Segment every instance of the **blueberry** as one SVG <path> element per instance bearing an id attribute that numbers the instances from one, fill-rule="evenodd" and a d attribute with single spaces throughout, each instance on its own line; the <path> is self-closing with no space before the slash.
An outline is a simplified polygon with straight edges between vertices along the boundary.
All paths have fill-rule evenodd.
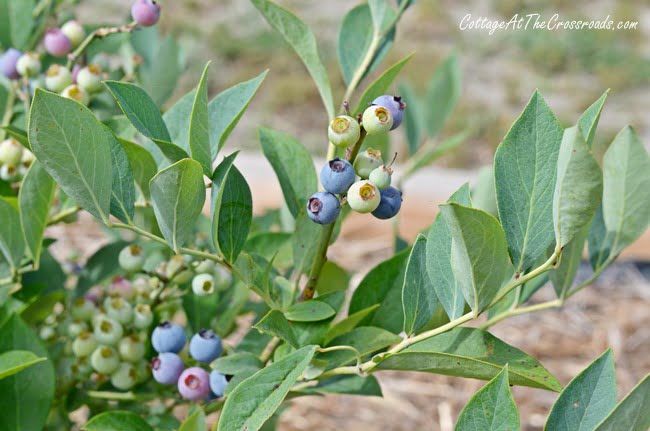
<path id="1" fill-rule="evenodd" d="M 376 98 L 371 104 L 381 106 L 387 109 L 391 114 L 393 118 L 393 122 L 392 126 L 390 130 L 394 130 L 401 125 L 403 118 L 403 114 L 406 104 L 402 100 L 401 96 L 383 95 Z"/>
<path id="2" fill-rule="evenodd" d="M 133 324 L 136 329 L 147 329 L 151 324 L 153 320 L 153 315 L 150 306 L 147 304 L 138 304 L 134 307 L 133 318 Z"/>
<path id="3" fill-rule="evenodd" d="M 96 310 L 96 308 L 93 302 L 87 299 L 82 297 L 75 300 L 72 307 L 71 313 L 73 318 L 80 320 L 88 321 L 92 318 Z"/>
<path id="4" fill-rule="evenodd" d="M 55 57 L 61 57 L 65 56 L 70 52 L 72 48 L 72 44 L 70 40 L 59 28 L 55 28 L 47 31 L 47 32 L 44 38 L 44 45 L 47 52 L 51 55 Z"/>
<path id="5" fill-rule="evenodd" d="M 184 364 L 182 359 L 177 354 L 169 352 L 161 353 L 158 356 L 153 358 L 151 365 L 153 377 L 158 382 L 165 385 L 172 385 L 177 383 L 179 377 L 184 369 Z"/>
<path id="6" fill-rule="evenodd" d="M 101 67 L 92 64 L 79 70 L 76 77 L 76 81 L 78 85 L 88 93 L 94 93 L 99 91 L 103 88 L 102 85 L 102 71 Z"/>
<path id="7" fill-rule="evenodd" d="M 381 151 L 369 147 L 366 151 L 359 153 L 355 159 L 354 164 L 354 168 L 357 174 L 363 179 L 368 179 L 371 172 L 375 169 L 383 164 L 383 160 L 382 158 Z"/>
<path id="8" fill-rule="evenodd" d="M 391 176 L 393 172 L 391 168 L 386 166 L 382 166 L 375 169 L 370 173 L 368 180 L 372 183 L 380 190 L 384 190 L 390 186 L 391 182 Z"/>
<path id="9" fill-rule="evenodd" d="M 137 334 L 132 334 L 119 341 L 118 347 L 118 351 L 122 359 L 127 362 L 136 363 L 144 357 L 146 348 L 144 344 L 141 340 Z"/>
<path id="10" fill-rule="evenodd" d="M 335 194 L 341 194 L 347 192 L 350 186 L 355 182 L 356 176 L 354 169 L 351 163 L 337 157 L 324 165 L 320 173 L 320 180 L 324 188 L 329 192 Z"/>
<path id="11" fill-rule="evenodd" d="M 208 273 L 212 273 L 216 267 L 216 262 L 215 262 L 211 260 L 204 260 L 200 262 L 199 261 L 196 265 L 194 270 L 198 274 Z"/>
<path id="12" fill-rule="evenodd" d="M 146 27 L 155 25 L 158 21 L 160 17 L 160 8 L 154 0 L 136 0 L 131 9 L 131 14 L 134 20 L 140 25 Z"/>
<path id="13" fill-rule="evenodd" d="M 18 79 L 20 76 L 16 68 L 17 63 L 22 54 L 21 52 L 13 48 L 9 48 L 0 58 L 0 73 L 9 79 Z"/>
<path id="14" fill-rule="evenodd" d="M 356 144 L 360 137 L 360 126 L 357 120 L 349 116 L 343 115 L 342 116 L 336 117 L 330 124 L 328 128 L 328 137 L 331 143 L 337 147 L 344 148 Z"/>
<path id="15" fill-rule="evenodd" d="M 159 324 L 154 330 L 151 336 L 152 347 L 159 353 L 168 352 L 177 353 L 182 350 L 186 342 L 186 337 L 182 327 L 172 322 L 166 321 Z"/>
<path id="16" fill-rule="evenodd" d="M 129 324 L 132 320 L 133 316 L 133 310 L 130 304 L 122 298 L 118 296 L 119 297 L 110 297 L 105 300 L 104 305 L 105 310 L 106 308 L 106 313 L 109 318 L 113 319 L 123 325 Z"/>
<path id="17" fill-rule="evenodd" d="M 222 397 L 228 384 L 228 379 L 227 381 L 226 376 L 216 371 L 212 371 L 209 376 L 210 380 L 210 388 L 213 394 L 218 398 Z"/>
<path id="18" fill-rule="evenodd" d="M 87 106 L 90 100 L 88 93 L 76 84 L 72 84 L 64 89 L 60 94 L 62 97 L 74 100 L 82 105 Z"/>
<path id="19" fill-rule="evenodd" d="M 135 367 L 129 363 L 121 363 L 117 369 L 117 370 L 112 373 L 110 380 L 112 385 L 117 389 L 126 391 L 130 389 L 137 383 L 138 377 Z"/>
<path id="20" fill-rule="evenodd" d="M 381 106 L 376 105 L 372 105 L 364 111 L 362 119 L 362 124 L 368 135 L 376 135 L 386 133 L 391 130 L 393 123 L 393 117 L 389 110 Z"/>
<path id="21" fill-rule="evenodd" d="M 189 346 L 189 352 L 192 357 L 198 361 L 208 363 L 219 357 L 222 351 L 222 339 L 211 330 L 203 329 L 191 338 Z"/>
<path id="22" fill-rule="evenodd" d="M 20 180 L 20 173 L 17 167 L 9 164 L 5 164 L 0 167 L 0 180 L 2 180 L 11 183 L 16 182 Z"/>
<path id="23" fill-rule="evenodd" d="M 111 293 L 116 294 L 125 299 L 130 300 L 134 299 L 135 293 L 132 287 L 132 283 L 126 278 L 122 276 L 116 276 L 111 279 L 109 289 Z"/>
<path id="24" fill-rule="evenodd" d="M 85 331 L 77 336 L 74 340 L 72 344 L 72 351 L 76 358 L 82 357 L 86 357 L 92 354 L 98 346 L 98 344 L 93 334 L 89 332 Z"/>
<path id="25" fill-rule="evenodd" d="M 182 397 L 188 400 L 201 400 L 206 399 L 210 393 L 209 375 L 204 369 L 197 367 L 192 367 L 183 371 L 178 379 L 178 388 Z"/>
<path id="26" fill-rule="evenodd" d="M 376 186 L 367 180 L 362 180 L 352 185 L 348 191 L 347 198 L 348 203 L 351 209 L 360 213 L 368 213 L 374 211 L 380 203 L 380 193 Z"/>
<path id="27" fill-rule="evenodd" d="M 97 321 L 94 326 L 94 333 L 97 340 L 100 344 L 111 345 L 116 345 L 123 336 L 123 328 L 120 323 L 107 317 L 103 317 Z"/>
<path id="28" fill-rule="evenodd" d="M 336 220 L 340 212 L 340 203 L 338 198 L 334 195 L 328 192 L 317 192 L 309 198 L 307 206 L 307 213 L 313 221 L 319 224 L 331 224 Z"/>
<path id="29" fill-rule="evenodd" d="M 386 189 L 381 191 L 381 201 L 379 205 L 372 213 L 372 215 L 379 219 L 389 219 L 395 216 L 400 210 L 402 202 L 402 193 L 393 187 L 389 187 Z"/>
<path id="30" fill-rule="evenodd" d="M 203 274 L 199 274 L 194 277 L 192 281 L 192 289 L 195 295 L 200 296 L 206 296 L 214 293 L 215 287 L 215 282 L 214 277 L 210 274 L 205 273 Z"/>
<path id="31" fill-rule="evenodd" d="M 68 336 L 72 337 L 76 337 L 83 332 L 88 330 L 88 326 L 86 322 L 81 321 L 77 320 L 73 320 L 68 324 L 67 331 Z"/>
<path id="32" fill-rule="evenodd" d="M 112 347 L 102 346 L 98 346 L 92 354 L 90 359 L 90 363 L 93 369 L 99 373 L 106 374 L 110 374 L 119 368 L 120 362 L 119 357 L 116 351 Z"/>
<path id="33" fill-rule="evenodd" d="M 144 253 L 142 247 L 134 244 L 128 246 L 121 250 L 118 256 L 118 262 L 120 266 L 123 269 L 128 272 L 136 272 L 141 271 L 143 267 L 145 262 L 145 258 Z"/>
<path id="34" fill-rule="evenodd" d="M 4 164 L 9 165 L 16 167 L 21 161 L 23 154 L 24 149 L 19 143 L 15 141 L 11 138 L 10 138 L 0 142 L 0 164 Z"/>
<path id="35" fill-rule="evenodd" d="M 26 77 L 35 77 L 40 73 L 41 69 L 41 63 L 37 54 L 29 52 L 22 55 L 18 60 L 16 65 L 16 69 L 21 76 Z"/>
<path id="36" fill-rule="evenodd" d="M 72 47 L 76 47 L 84 40 L 86 36 L 85 31 L 82 25 L 78 21 L 74 20 L 70 20 L 64 24 L 61 28 L 61 32 L 71 41 Z"/>
<path id="37" fill-rule="evenodd" d="M 73 83 L 73 78 L 71 72 L 66 68 L 58 64 L 52 64 L 48 69 L 45 75 L 45 87 L 49 90 L 57 93 L 63 91 L 67 87 Z"/>

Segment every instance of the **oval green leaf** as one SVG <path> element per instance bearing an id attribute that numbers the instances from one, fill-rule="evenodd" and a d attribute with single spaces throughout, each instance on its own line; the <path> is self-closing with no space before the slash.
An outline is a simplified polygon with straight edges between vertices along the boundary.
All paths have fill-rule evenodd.
<path id="1" fill-rule="evenodd" d="M 11 351 L 0 354 L 0 380 L 10 376 L 40 362 L 47 360 L 45 357 L 38 357 L 32 351 L 16 350 Z"/>
<path id="2" fill-rule="evenodd" d="M 35 263 L 39 262 L 42 249 L 42 241 L 48 218 L 55 190 L 56 184 L 38 161 L 35 161 L 29 169 L 21 185 L 19 193 L 19 209 L 22 229 L 27 247 L 32 258 Z"/>
<path id="3" fill-rule="evenodd" d="M 407 265 L 402 292 L 402 299 L 404 318 L 404 330 L 407 335 L 411 335 L 426 324 L 432 318 L 439 301 L 434 287 L 427 271 L 426 251 L 427 245 L 427 238 L 420 234 L 417 238 L 412 248 Z"/>
<path id="4" fill-rule="evenodd" d="M 207 75 L 210 64 L 209 61 L 205 67 L 196 92 L 190 116 L 189 135 L 189 142 L 190 154 L 192 158 L 200 163 L 206 176 L 210 176 L 212 172 L 212 162 L 209 126 L 208 103 L 208 96 Z"/>
<path id="5" fill-rule="evenodd" d="M 138 415 L 132 412 L 126 411 L 108 411 L 93 417 L 84 425 L 80 428 L 84 431 L 123 431 L 127 430 L 132 431 L 153 431 L 153 428 L 143 419 Z"/>
<path id="6" fill-rule="evenodd" d="M 619 430 L 634 431 L 645 431 L 650 429 L 650 375 L 646 375 L 642 381 L 633 389 L 595 429 L 595 431 L 615 431 Z"/>
<path id="7" fill-rule="evenodd" d="M 21 222 L 19 212 L 14 203 L 10 202 L 7 198 L 0 198 L 0 220 L 3 220 L 0 224 L 0 253 L 9 264 L 14 271 L 20 267 L 25 248 L 25 242 L 22 231 L 18 228 Z M 15 203 L 15 197 L 11 200 Z"/>
<path id="8" fill-rule="evenodd" d="M 310 301 L 299 302 L 289 307 L 284 313 L 286 318 L 290 321 L 307 322 L 311 322 L 324 320 L 335 315 L 336 311 L 325 302 L 314 300 L 308 300 Z"/>
<path id="9" fill-rule="evenodd" d="M 360 98 L 356 108 L 353 112 L 358 113 L 362 113 L 374 99 L 386 93 L 393 81 L 412 57 L 414 53 L 409 54 L 409 55 L 393 65 L 379 76 L 364 92 Z"/>

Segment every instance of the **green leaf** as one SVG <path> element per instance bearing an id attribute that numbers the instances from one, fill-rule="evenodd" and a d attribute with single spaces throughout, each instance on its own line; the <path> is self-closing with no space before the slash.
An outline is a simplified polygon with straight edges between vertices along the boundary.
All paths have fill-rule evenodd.
<path id="1" fill-rule="evenodd" d="M 170 34 L 160 42 L 157 37 L 150 45 L 150 55 L 146 56 L 144 64 L 140 65 L 137 71 L 138 77 L 144 88 L 151 96 L 156 106 L 161 107 L 170 97 L 176 88 L 179 79 L 182 75 L 184 67 L 181 60 L 181 50 L 174 36 Z M 142 29 L 134 33 L 143 33 Z"/>
<path id="2" fill-rule="evenodd" d="M 406 250 L 377 265 L 368 272 L 352 295 L 349 308 L 349 314 L 353 314 L 369 307 L 380 304 L 378 308 L 372 312 L 361 322 L 365 325 L 370 325 L 379 327 L 394 333 L 400 332 L 403 328 L 403 314 L 401 296 L 406 264 L 410 252 Z"/>
<path id="3" fill-rule="evenodd" d="M 220 417 L 217 431 L 224 431 L 245 429 L 249 431 L 258 431 L 279 406 L 293 385 L 309 364 L 316 350 L 316 346 L 307 346 L 288 355 L 256 373 L 238 385 L 230 394 L 227 399 Z"/>
<path id="4" fill-rule="evenodd" d="M 27 149 L 31 151 L 31 148 L 28 137 L 27 132 L 15 126 L 11 125 L 9 125 L 0 128 L 6 131 L 7 135 L 12 137 L 21 144 Z"/>
<path id="5" fill-rule="evenodd" d="M 34 153 L 46 171 L 76 203 L 101 221 L 108 221 L 112 188 L 111 139 L 105 127 L 98 122 L 90 110 L 76 102 L 37 88 L 32 105 L 29 124 L 29 139 Z"/>
<path id="6" fill-rule="evenodd" d="M 278 337 L 292 346 L 298 348 L 299 344 L 297 339 L 290 324 L 283 314 L 283 313 L 278 310 L 272 310 L 264 316 L 254 327 L 261 332 L 269 335 Z"/>
<path id="7" fill-rule="evenodd" d="M 318 241 L 313 239 L 319 238 L 322 230 L 327 228 L 312 221 L 307 214 L 306 209 L 301 208 L 298 215 L 295 220 L 295 225 L 292 243 L 292 250 L 294 266 L 297 271 L 307 274 L 311 268 L 316 254 L 318 250 Z"/>
<path id="8" fill-rule="evenodd" d="M 55 190 L 56 184 L 43 168 L 39 162 L 35 161 L 31 166 L 22 182 L 19 194 L 19 205 L 21 224 L 27 248 L 34 262 L 39 262 L 41 253 L 43 236 L 46 226 Z"/>
<path id="9" fill-rule="evenodd" d="M 195 411 L 187 417 L 185 421 L 181 425 L 178 431 L 205 431 L 207 428 L 206 421 L 206 417 L 204 411 L 200 407 L 196 407 Z"/>
<path id="10" fill-rule="evenodd" d="M 451 251 L 452 245 L 452 236 L 449 227 L 442 214 L 438 214 L 428 233 L 426 247 L 426 265 L 435 293 L 450 319 L 457 319 L 464 313 L 465 301 L 461 288 L 453 272 Z M 455 202 L 467 206 L 471 206 L 469 186 L 467 182 L 449 198 L 448 202 Z"/>
<path id="11" fill-rule="evenodd" d="M 422 143 L 425 126 L 425 117 L 426 111 L 422 106 L 422 104 L 417 95 L 416 91 L 413 86 L 405 82 L 399 85 L 399 92 L 404 101 L 408 101 L 407 108 L 403 113 L 403 127 L 407 143 L 409 155 L 414 155 Z"/>
<path id="12" fill-rule="evenodd" d="M 476 316 L 492 302 L 509 272 L 509 267 L 506 238 L 502 227 L 496 219 L 483 211 L 467 207 L 454 203 L 440 205 L 440 212 L 443 216 L 449 228 L 452 237 L 451 258 L 451 264 L 454 275 L 468 304 Z"/>
<path id="13" fill-rule="evenodd" d="M 274 265 L 279 268 L 287 268 L 292 266 L 293 258 L 291 246 L 292 234 L 285 232 L 262 232 L 252 235 L 248 238 L 244 246 L 243 251 L 254 252 L 267 260 L 272 259 L 275 255 Z"/>
<path id="14" fill-rule="evenodd" d="M 471 191 L 472 205 L 475 208 L 480 209 L 497 218 L 498 218 L 498 211 L 496 197 L 493 166 L 484 166 L 479 171 L 477 181 Z"/>
<path id="15" fill-rule="evenodd" d="M 47 360 L 45 357 L 38 357 L 32 351 L 14 350 L 0 354 L 0 380 L 10 376 L 40 362 Z"/>
<path id="16" fill-rule="evenodd" d="M 216 312 L 219 305 L 219 295 L 215 293 L 214 294 L 202 296 L 191 294 L 184 295 L 182 299 L 183 310 L 185 311 L 187 318 L 187 322 L 194 332 L 197 332 L 204 328 L 209 328 L 213 326 L 212 322 L 215 317 Z"/>
<path id="17" fill-rule="evenodd" d="M 420 371 L 452 376 L 489 380 L 495 377 L 505 365 L 509 364 L 509 384 L 545 389 L 559 392 L 562 388 L 559 382 L 536 360 L 520 350 L 504 342 L 485 331 L 476 328 L 458 327 L 452 330 L 412 345 L 398 353 L 390 355 L 377 364 L 376 369 L 395 370 Z"/>
<path id="18" fill-rule="evenodd" d="M 404 318 L 404 330 L 407 335 L 411 335 L 427 323 L 432 317 L 439 302 L 434 287 L 427 271 L 427 237 L 421 234 L 417 238 L 412 248 L 407 265 L 402 292 L 402 299 Z"/>
<path id="19" fill-rule="evenodd" d="M 111 157 L 113 169 L 112 190 L 110 208 L 110 213 L 124 223 L 128 223 L 133 219 L 135 212 L 135 190 L 133 173 L 127 153 L 121 143 L 112 133 L 107 127 L 106 131 L 109 136 L 111 147 Z"/>
<path id="20" fill-rule="evenodd" d="M 584 112 L 578 121 L 578 126 L 585 141 L 588 148 L 592 147 L 595 134 L 602 110 L 604 104 L 610 90 L 608 90 Z"/>
<path id="21" fill-rule="evenodd" d="M 335 315 L 336 311 L 329 305 L 321 301 L 313 300 L 299 302 L 294 304 L 288 308 L 284 314 L 286 318 L 290 321 L 307 322 L 311 322 L 324 320 Z"/>
<path id="22" fill-rule="evenodd" d="M 78 278 L 77 285 L 75 289 L 75 297 L 81 296 L 94 285 L 98 284 L 121 271 L 118 261 L 118 256 L 120 251 L 130 243 L 123 241 L 117 241 L 106 245 L 97 250 L 87 261 L 80 273 Z"/>
<path id="23" fill-rule="evenodd" d="M 333 325 L 328 331 L 324 341 L 326 343 L 339 336 L 349 332 L 358 326 L 367 316 L 378 308 L 381 304 L 375 304 L 375 305 L 368 307 L 350 315 Z"/>
<path id="24" fill-rule="evenodd" d="M 360 354 L 362 358 L 367 355 L 384 349 L 402 341 L 401 337 L 385 330 L 380 328 L 367 326 L 362 326 L 356 328 L 345 334 L 338 337 L 327 343 L 326 347 L 339 346 L 350 346 L 356 349 Z M 318 359 L 324 360 L 328 362 L 327 368 L 330 369 L 353 363 L 357 360 L 354 352 L 347 350 L 337 350 L 324 353 L 318 355 Z"/>
<path id="25" fill-rule="evenodd" d="M 264 367 L 264 365 L 256 354 L 248 352 L 244 352 L 240 353 L 236 353 L 226 356 L 220 357 L 211 363 L 211 367 L 212 369 L 225 375 L 235 375 L 248 370 L 252 370 L 256 371 Z"/>
<path id="26" fill-rule="evenodd" d="M 597 424 L 601 422 L 612 410 L 616 404 L 616 380 L 612 350 L 608 350 L 592 363 L 569 383 L 557 399 L 549 415 L 544 429 L 550 431 L 587 431 L 594 430 Z"/>
<path id="27" fill-rule="evenodd" d="M 327 260 L 323 266 L 316 288 L 316 292 L 321 295 L 339 290 L 347 290 L 350 280 L 350 275 L 341 267 L 334 262 Z"/>
<path id="28" fill-rule="evenodd" d="M 212 162 L 209 126 L 208 101 L 208 80 L 207 76 L 210 63 L 209 61 L 205 67 L 201 79 L 197 88 L 190 118 L 189 133 L 189 144 L 191 157 L 200 163 L 206 176 L 210 176 L 212 172 Z"/>
<path id="29" fill-rule="evenodd" d="M 143 419 L 138 415 L 132 412 L 126 411 L 107 411 L 91 418 L 81 429 L 85 431 L 122 431 L 126 430 L 133 431 L 153 431 L 153 428 Z"/>
<path id="30" fill-rule="evenodd" d="M 169 161 L 174 162 L 184 158 L 188 158 L 186 151 L 171 142 L 171 138 L 168 130 L 155 102 L 150 97 L 145 90 L 133 84 L 129 83 L 113 81 L 104 81 L 104 83 L 115 98 L 120 108 L 139 132 L 154 142 Z"/>
<path id="31" fill-rule="evenodd" d="M 316 391 L 329 393 L 370 396 L 382 396 L 381 388 L 376 378 L 371 375 L 363 377 L 355 375 L 341 375 L 319 381 L 318 385 L 314 388 Z"/>
<path id="32" fill-rule="evenodd" d="M 506 365 L 501 372 L 475 394 L 461 411 L 455 430 L 462 431 L 476 430 L 487 431 L 512 431 L 520 429 L 520 423 L 519 414 L 508 384 L 508 365 Z"/>
<path id="33" fill-rule="evenodd" d="M 341 70 L 345 83 L 349 85 L 356 71 L 358 70 L 370 47 L 375 33 L 370 9 L 368 3 L 363 3 L 353 8 L 345 15 L 338 35 L 337 54 Z M 395 31 L 393 30 L 380 41 L 377 52 L 361 78 L 362 79 L 374 70 L 383 60 L 389 52 L 393 44 L 395 36 Z"/>
<path id="34" fill-rule="evenodd" d="M 155 161 L 151 154 L 143 147 L 130 141 L 120 140 L 121 145 L 125 150 L 131 166 L 134 179 L 141 193 L 145 200 L 151 200 L 151 194 L 149 184 L 151 180 L 157 172 L 157 166 Z"/>
<path id="35" fill-rule="evenodd" d="M 555 269 L 549 272 L 549 276 L 558 298 L 564 299 L 571 287 L 581 263 L 584 246 L 588 231 L 588 226 L 579 231 L 575 237 L 563 248 L 559 266 Z"/>
<path id="36" fill-rule="evenodd" d="M 553 202 L 553 216 L 554 220 L 556 248 L 561 248 L 568 244 L 580 230 L 589 224 L 600 203 L 603 186 L 602 174 L 598 163 L 591 153 L 577 126 L 565 130 L 559 153 L 557 165 L 557 181 L 555 187 Z"/>
<path id="37" fill-rule="evenodd" d="M 7 49 L 11 47 L 21 50 L 27 50 L 34 22 L 32 14 L 36 0 L 0 0 L 0 45 Z"/>
<path id="38" fill-rule="evenodd" d="M 0 220 L 3 220 L 0 224 L 0 253 L 9 264 L 14 271 L 20 267 L 25 249 L 25 242 L 22 231 L 19 228 L 21 222 L 19 212 L 15 206 L 7 198 L 0 198 Z"/>
<path id="39" fill-rule="evenodd" d="M 268 0 L 250 0 L 253 4 L 261 13 L 272 28 L 282 35 L 286 42 L 290 44 L 296 53 L 303 62 L 313 79 L 319 91 L 329 118 L 334 118 L 335 114 L 331 88 L 327 72 L 320 60 L 317 47 L 316 39 L 310 28 L 296 16 L 287 10 Z"/>
<path id="40" fill-rule="evenodd" d="M 260 145 L 265 156 L 272 166 L 280 183 L 285 200 L 292 215 L 296 218 L 306 204 L 308 199 L 318 187 L 315 167 L 309 153 L 302 144 L 292 137 L 282 133 L 262 127 L 259 131 Z"/>
<path id="41" fill-rule="evenodd" d="M 244 177 L 233 164 L 237 152 L 228 157 L 216 168 L 212 177 L 212 189 L 211 193 L 212 207 L 212 240 L 215 247 L 228 262 L 234 263 L 245 244 L 249 233 L 252 221 L 252 198 L 250 189 Z"/>
<path id="42" fill-rule="evenodd" d="M 595 431 L 615 431 L 619 430 L 634 431 L 647 431 L 650 427 L 650 375 L 646 375 L 642 380 L 614 409 L 595 429 Z"/>
<path id="43" fill-rule="evenodd" d="M 0 382 L 0 405 L 2 405 L 2 429 L 8 431 L 40 431 L 44 427 L 54 398 L 55 388 L 55 374 L 52 362 L 48 360 L 28 367 L 18 374 L 4 378 Z M 0 329 L 0 353 L 17 350 L 30 351 L 38 357 L 47 357 L 48 353 L 37 336 L 18 316 L 13 314 Z"/>
<path id="44" fill-rule="evenodd" d="M 196 98 L 197 91 L 194 89 L 187 93 L 172 105 L 163 115 L 163 119 L 171 138 L 171 141 L 188 153 L 190 152 L 189 137 L 190 121 L 194 102 Z"/>
<path id="45" fill-rule="evenodd" d="M 419 170 L 430 165 L 439 158 L 449 153 L 462 145 L 466 141 L 469 136 L 469 133 L 465 131 L 451 136 L 438 143 L 429 140 L 425 145 L 421 146 L 419 151 L 412 156 L 411 163 L 412 163 L 408 172 L 410 175 Z"/>
<path id="46" fill-rule="evenodd" d="M 202 210 L 205 199 L 205 189 L 202 170 L 198 162 L 188 159 L 183 159 L 158 173 L 150 182 L 154 212 L 163 235 L 174 251 L 178 252 L 181 246 L 192 236 L 194 225 Z"/>
<path id="47" fill-rule="evenodd" d="M 409 54 L 409 55 L 393 65 L 378 77 L 364 92 L 360 98 L 356 108 L 353 112 L 362 113 L 375 98 L 386 93 L 392 83 L 406 64 L 412 57 L 414 53 Z"/>
<path id="48" fill-rule="evenodd" d="M 494 162 L 496 192 L 500 219 L 507 238 L 511 258 L 517 274 L 530 267 L 534 261 L 552 245 L 554 240 L 553 223 L 553 195 L 556 182 L 557 163 L 563 132 L 555 117 L 543 99 L 540 93 L 536 91 L 521 115 L 514 124 L 496 151 Z"/>
<path id="49" fill-rule="evenodd" d="M 437 135 L 452 112 L 458 101 L 461 93 L 461 73 L 456 53 L 454 53 L 444 60 L 436 69 L 428 86 L 425 98 L 425 105 L 428 106 L 426 120 L 428 136 L 432 138 Z"/>

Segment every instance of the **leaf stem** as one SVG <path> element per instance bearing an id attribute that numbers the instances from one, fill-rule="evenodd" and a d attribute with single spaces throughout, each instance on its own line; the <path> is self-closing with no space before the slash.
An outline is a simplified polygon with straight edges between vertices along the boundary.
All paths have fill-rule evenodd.
<path id="1" fill-rule="evenodd" d="M 134 20 L 133 22 L 117 27 L 107 27 L 99 28 L 89 34 L 75 50 L 68 56 L 68 60 L 66 66 L 70 70 L 73 66 L 73 65 L 95 39 L 100 39 L 108 36 L 112 34 L 130 32 L 138 25 Z"/>
<path id="2" fill-rule="evenodd" d="M 52 216 L 47 222 L 47 226 L 50 226 L 56 224 L 60 222 L 66 218 L 77 213 L 77 212 L 81 210 L 81 208 L 77 206 L 64 210 Z"/>
<path id="3" fill-rule="evenodd" d="M 360 352 L 355 348 L 351 346 L 347 345 L 343 345 L 341 346 L 334 346 L 326 348 L 319 348 L 316 350 L 320 353 L 325 353 L 333 351 L 339 351 L 343 350 L 350 351 L 354 353 L 357 361 L 356 367 L 358 368 L 361 366 L 362 360 Z"/>
<path id="4" fill-rule="evenodd" d="M 515 307 L 508 310 L 503 313 L 496 316 L 490 319 L 484 324 L 480 328 L 485 330 L 497 323 L 510 317 L 552 308 L 558 308 L 562 306 L 564 301 L 558 298 L 559 299 L 552 300 L 529 306 L 525 307 Z"/>
<path id="5" fill-rule="evenodd" d="M 269 342 L 260 356 L 260 360 L 264 365 L 269 360 L 279 345 L 280 345 L 281 341 L 282 340 L 277 337 L 273 337 Z"/>

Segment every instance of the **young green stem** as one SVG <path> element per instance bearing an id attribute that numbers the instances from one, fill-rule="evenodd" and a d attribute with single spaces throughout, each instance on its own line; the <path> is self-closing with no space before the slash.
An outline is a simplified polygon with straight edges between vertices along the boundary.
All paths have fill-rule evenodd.
<path id="1" fill-rule="evenodd" d="M 277 337 L 273 337 L 269 342 L 260 356 L 260 360 L 264 365 L 270 359 L 277 348 L 280 344 L 282 340 Z"/>
<path id="2" fill-rule="evenodd" d="M 2 121 L 0 124 L 0 126 L 5 127 L 9 125 L 13 116 L 15 99 L 16 99 L 17 89 L 17 85 L 15 82 L 10 88 L 5 107 L 6 106 Z M 6 131 L 4 129 L 0 131 L 0 141 L 5 139 L 6 135 Z"/>
<path id="3" fill-rule="evenodd" d="M 106 37 L 112 34 L 127 32 L 131 32 L 138 24 L 134 21 L 130 23 L 119 27 L 107 27 L 98 29 L 89 34 L 73 52 L 69 54 L 66 66 L 70 70 L 74 64 L 94 40 Z"/>
<path id="4" fill-rule="evenodd" d="M 552 308 L 558 308 L 562 306 L 564 300 L 558 299 L 553 300 L 537 304 L 525 307 L 515 307 L 508 310 L 490 319 L 484 324 L 481 327 L 481 329 L 487 329 L 497 323 L 510 317 Z"/>
<path id="5" fill-rule="evenodd" d="M 50 226 L 58 223 L 70 216 L 75 214 L 81 210 L 81 208 L 76 206 L 62 211 L 52 216 L 47 222 L 47 226 Z"/>

